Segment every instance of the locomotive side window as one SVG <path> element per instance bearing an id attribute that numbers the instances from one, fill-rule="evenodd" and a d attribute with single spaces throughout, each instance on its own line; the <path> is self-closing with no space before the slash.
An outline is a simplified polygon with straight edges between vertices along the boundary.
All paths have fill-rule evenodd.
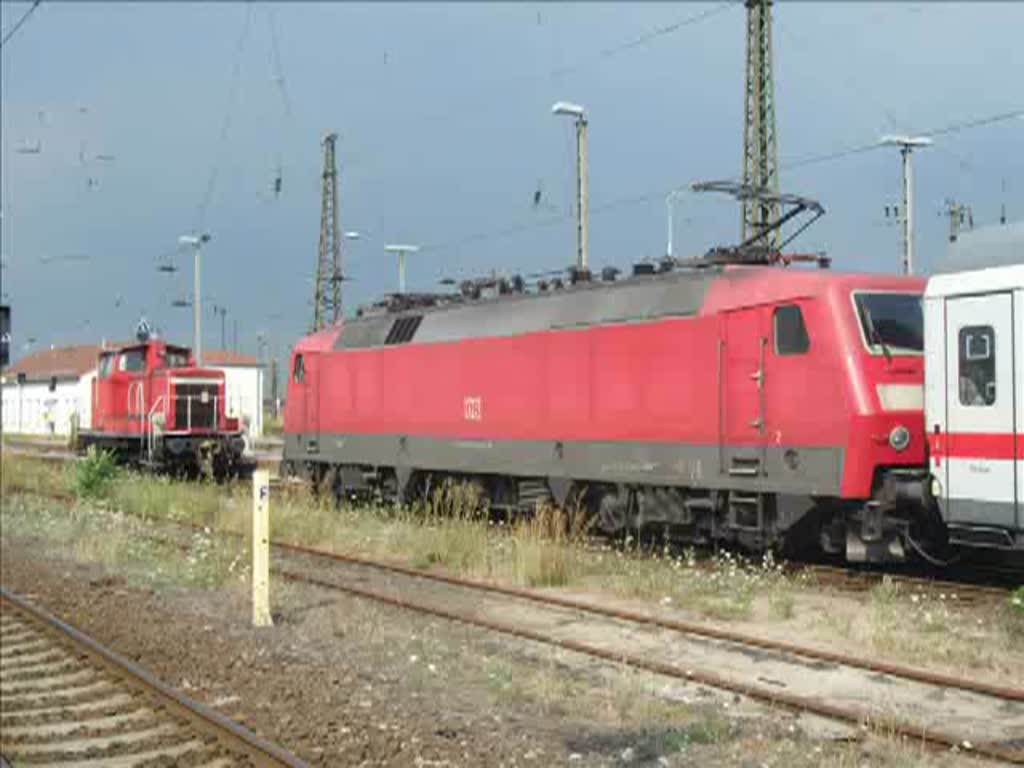
<path id="1" fill-rule="evenodd" d="M 777 307 L 774 312 L 774 326 L 775 348 L 776 354 L 781 356 L 800 355 L 805 354 L 809 351 L 810 341 L 800 307 L 793 305 Z"/>
<path id="2" fill-rule="evenodd" d="M 134 349 L 123 352 L 120 358 L 120 370 L 128 372 L 142 372 L 145 368 L 145 352 L 141 349 Z"/>
<path id="3" fill-rule="evenodd" d="M 106 354 L 101 357 L 98 372 L 100 378 L 105 378 L 109 377 L 113 370 L 114 366 L 114 355 L 110 354 Z"/>
<path id="4" fill-rule="evenodd" d="M 966 326 L 960 329 L 958 336 L 959 358 L 959 395 L 961 404 L 967 406 L 993 406 L 996 400 L 995 351 L 995 336 L 993 327 L 987 326 Z"/>
<path id="5" fill-rule="evenodd" d="M 304 364 L 303 357 L 301 354 L 296 356 L 294 364 L 293 377 L 295 382 L 300 384 L 304 382 Z"/>

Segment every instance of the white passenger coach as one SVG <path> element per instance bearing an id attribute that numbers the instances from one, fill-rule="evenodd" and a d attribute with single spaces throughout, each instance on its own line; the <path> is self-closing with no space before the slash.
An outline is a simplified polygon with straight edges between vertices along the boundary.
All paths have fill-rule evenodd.
<path id="1" fill-rule="evenodd" d="M 925 417 L 929 436 L 932 490 L 949 531 L 950 543 L 1024 551 L 1024 264 L 1019 264 L 938 275 L 930 278 L 925 297 Z"/>

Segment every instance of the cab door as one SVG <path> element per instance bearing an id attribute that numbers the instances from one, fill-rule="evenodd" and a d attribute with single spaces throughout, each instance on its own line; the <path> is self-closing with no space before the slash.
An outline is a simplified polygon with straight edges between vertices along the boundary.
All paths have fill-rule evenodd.
<path id="1" fill-rule="evenodd" d="M 946 459 L 944 492 L 948 523 L 990 526 L 1012 529 L 1016 527 L 1018 505 L 1015 410 L 1024 404 L 1016 404 L 1013 319 L 1015 310 L 1012 292 L 999 292 L 983 295 L 947 298 L 946 303 L 946 391 L 947 433 L 944 453 Z"/>
<path id="2" fill-rule="evenodd" d="M 726 313 L 722 319 L 722 344 L 720 352 L 720 380 L 719 417 L 722 472 L 731 477 L 759 477 L 765 472 L 766 425 L 765 366 L 768 347 L 769 310 L 763 306 Z"/>
<path id="3" fill-rule="evenodd" d="M 317 354 L 308 352 L 296 353 L 293 363 L 292 383 L 289 389 L 289 414 L 294 407 L 297 425 L 288 429 L 294 429 L 299 437 L 299 449 L 306 453 L 319 453 L 319 363 Z"/>

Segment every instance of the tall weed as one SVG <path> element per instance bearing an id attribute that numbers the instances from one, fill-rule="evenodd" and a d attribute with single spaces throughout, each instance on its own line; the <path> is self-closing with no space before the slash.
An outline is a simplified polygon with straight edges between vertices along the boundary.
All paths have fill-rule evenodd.
<path id="1" fill-rule="evenodd" d="M 118 467 L 113 453 L 90 446 L 86 454 L 76 467 L 75 474 L 75 492 L 81 499 L 100 499 L 108 497 L 118 475 Z"/>

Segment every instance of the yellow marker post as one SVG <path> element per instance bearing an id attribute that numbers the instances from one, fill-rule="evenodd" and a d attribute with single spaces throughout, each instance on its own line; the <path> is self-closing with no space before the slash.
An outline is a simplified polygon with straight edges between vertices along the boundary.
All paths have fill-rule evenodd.
<path id="1" fill-rule="evenodd" d="M 253 472 L 253 567 L 252 574 L 253 596 L 253 625 L 259 627 L 273 626 L 269 602 L 269 472 L 264 469 L 258 469 Z"/>

